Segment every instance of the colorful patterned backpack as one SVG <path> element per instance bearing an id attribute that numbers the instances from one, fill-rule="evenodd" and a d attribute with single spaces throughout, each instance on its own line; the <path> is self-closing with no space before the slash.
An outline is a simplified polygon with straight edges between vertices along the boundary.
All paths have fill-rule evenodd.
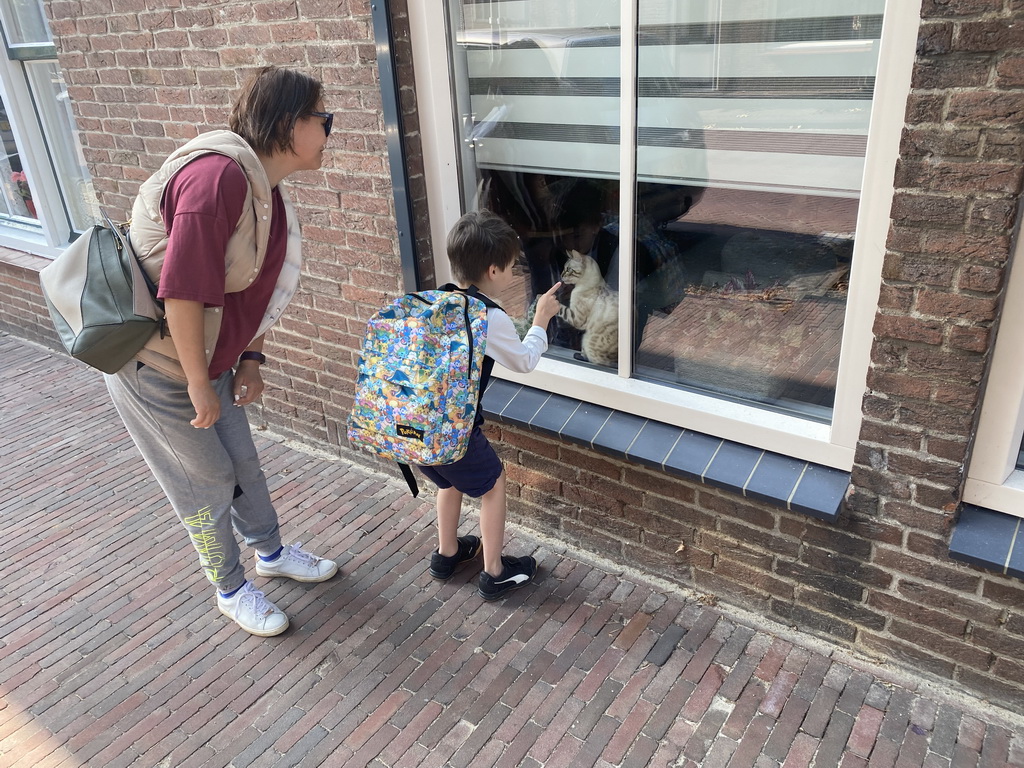
<path id="1" fill-rule="evenodd" d="M 414 496 L 419 492 L 409 464 L 440 465 L 456 462 L 464 456 L 476 415 L 486 338 L 488 306 L 498 306 L 472 288 L 463 292 L 448 284 L 438 289 L 405 294 L 378 311 L 368 322 L 359 365 L 354 403 L 348 419 L 347 437 L 352 446 L 398 462 Z"/>

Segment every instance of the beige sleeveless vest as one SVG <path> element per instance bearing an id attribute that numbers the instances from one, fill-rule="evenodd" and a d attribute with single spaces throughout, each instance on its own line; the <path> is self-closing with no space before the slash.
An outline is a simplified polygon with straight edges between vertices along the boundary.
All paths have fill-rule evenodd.
<path id="1" fill-rule="evenodd" d="M 172 153 L 157 172 L 143 183 L 133 206 L 130 233 L 131 242 L 147 274 L 158 284 L 168 239 L 160 208 L 166 186 L 178 171 L 190 162 L 205 154 L 216 153 L 232 158 L 242 169 L 249 182 L 241 217 L 226 249 L 226 293 L 239 292 L 250 285 L 262 269 L 269 237 L 272 208 L 271 189 L 263 167 L 254 151 L 240 136 L 226 129 L 202 134 Z M 171 337 L 157 333 L 134 358 L 180 381 L 186 380 Z M 220 307 L 205 308 L 205 349 L 209 365 L 218 339 L 222 317 Z"/>

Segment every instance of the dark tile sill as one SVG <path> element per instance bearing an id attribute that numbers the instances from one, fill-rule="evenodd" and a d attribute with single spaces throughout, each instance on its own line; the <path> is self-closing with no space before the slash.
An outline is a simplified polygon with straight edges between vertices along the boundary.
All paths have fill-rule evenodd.
<path id="1" fill-rule="evenodd" d="M 830 522 L 836 521 L 850 481 L 850 473 L 785 456 L 559 395 L 495 378 L 491 380 L 482 402 L 486 418 L 585 446 L 611 457 L 633 462 L 693 481 L 702 483 Z"/>
<path id="2" fill-rule="evenodd" d="M 1024 579 L 1024 518 L 969 504 L 964 504 L 954 528 L 949 547 L 949 558 L 975 565 L 1001 574 Z"/>

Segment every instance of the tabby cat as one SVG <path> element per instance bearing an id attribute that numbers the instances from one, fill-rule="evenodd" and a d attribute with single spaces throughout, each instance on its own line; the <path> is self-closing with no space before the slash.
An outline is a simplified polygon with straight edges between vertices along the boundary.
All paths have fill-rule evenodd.
<path id="1" fill-rule="evenodd" d="M 560 306 L 558 315 L 570 325 L 583 331 L 581 343 L 583 358 L 598 365 L 613 366 L 617 363 L 618 292 L 608 286 L 597 263 L 591 256 L 570 250 L 570 257 L 564 266 L 561 278 L 562 282 L 574 286 L 570 294 L 568 307 Z"/>

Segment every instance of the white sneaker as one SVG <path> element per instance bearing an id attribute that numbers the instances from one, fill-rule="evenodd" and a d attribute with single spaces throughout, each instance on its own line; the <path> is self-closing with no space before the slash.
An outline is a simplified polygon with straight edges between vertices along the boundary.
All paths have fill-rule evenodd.
<path id="1" fill-rule="evenodd" d="M 302 550 L 300 542 L 284 547 L 277 559 L 269 562 L 261 559 L 257 554 L 256 571 L 258 575 L 266 577 L 285 577 L 302 582 L 321 582 L 332 578 L 338 571 L 338 565 L 333 561 L 324 559 Z"/>
<path id="2" fill-rule="evenodd" d="M 270 601 L 266 599 L 264 593 L 254 587 L 248 580 L 232 597 L 225 598 L 218 591 L 217 600 L 219 610 L 234 621 L 243 629 L 251 634 L 263 637 L 275 636 L 285 631 L 289 625 L 289 618 Z"/>

